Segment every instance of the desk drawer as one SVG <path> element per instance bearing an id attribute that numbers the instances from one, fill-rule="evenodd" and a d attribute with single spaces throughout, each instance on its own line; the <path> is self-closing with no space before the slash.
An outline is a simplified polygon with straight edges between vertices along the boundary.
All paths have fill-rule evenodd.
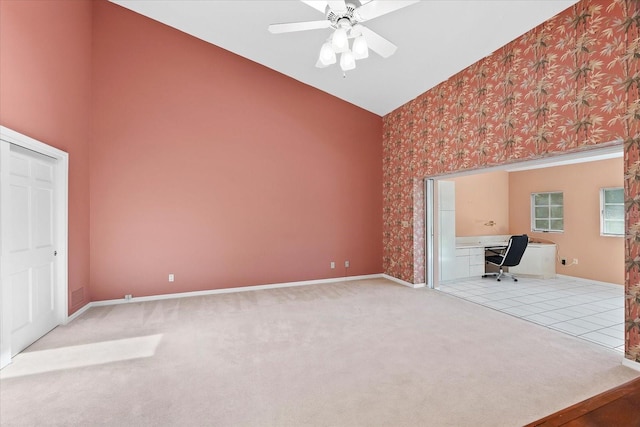
<path id="1" fill-rule="evenodd" d="M 470 250 L 469 248 L 456 248 L 455 252 L 456 256 L 456 257 L 465 256 L 469 256 Z"/>
<path id="2" fill-rule="evenodd" d="M 483 248 L 474 248 L 470 250 L 470 265 L 473 266 L 481 265 L 483 266 L 485 262 L 485 252 Z"/>

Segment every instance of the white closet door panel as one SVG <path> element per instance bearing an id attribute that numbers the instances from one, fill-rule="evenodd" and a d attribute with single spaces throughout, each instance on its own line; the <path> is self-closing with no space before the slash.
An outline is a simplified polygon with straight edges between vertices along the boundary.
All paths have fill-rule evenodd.
<path id="1" fill-rule="evenodd" d="M 34 247 L 37 249 L 46 248 L 52 248 L 54 243 L 53 238 L 53 189 L 34 188 L 33 193 L 33 198 L 34 206 L 33 231 Z"/>
<path id="2" fill-rule="evenodd" d="M 11 150 L 8 176 L 2 175 L 8 182 L 9 220 L 11 225 L 8 245 L 3 248 L 3 258 L 6 257 L 4 276 L 8 282 L 6 289 L 11 302 L 7 319 L 11 320 L 11 350 L 12 356 L 21 351 L 57 325 L 55 282 L 55 249 L 56 239 L 54 225 L 55 200 L 54 195 L 54 173 L 55 161 L 46 157 L 12 145 Z"/>
<path id="3" fill-rule="evenodd" d="M 9 277 L 12 301 L 13 306 L 12 315 L 12 332 L 16 332 L 30 324 L 32 319 L 32 283 L 29 270 L 24 270 L 14 274 Z"/>
<path id="4" fill-rule="evenodd" d="M 30 210 L 30 206 L 29 188 L 24 185 L 10 185 L 9 190 L 11 203 L 10 206 L 10 220 L 12 225 L 9 240 L 9 253 L 14 253 L 28 250 L 30 246 L 30 225 L 29 216 L 24 214 Z"/>
<path id="5" fill-rule="evenodd" d="M 47 316 L 53 311 L 55 307 L 54 293 L 53 264 L 47 264 L 33 268 L 33 280 L 34 294 L 36 298 L 34 302 L 34 316 L 38 317 Z"/>
<path id="6" fill-rule="evenodd" d="M 20 177 L 29 178 L 29 160 L 26 158 L 11 152 L 10 157 L 10 165 L 9 172 L 12 177 Z"/>
<path id="7" fill-rule="evenodd" d="M 53 165 L 51 164 L 36 163 L 34 166 L 34 178 L 39 182 L 44 183 L 53 184 Z"/>

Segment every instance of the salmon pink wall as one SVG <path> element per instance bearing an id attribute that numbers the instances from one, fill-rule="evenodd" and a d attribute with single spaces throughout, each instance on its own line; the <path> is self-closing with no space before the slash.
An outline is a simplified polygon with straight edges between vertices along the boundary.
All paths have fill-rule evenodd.
<path id="1" fill-rule="evenodd" d="M 557 244 L 559 257 L 568 259 L 568 265 L 556 264 L 556 272 L 560 274 L 624 285 L 624 237 L 600 236 L 600 188 L 623 187 L 623 159 L 621 158 L 509 173 L 509 205 L 511 234 L 526 233 L 533 238 L 549 240 Z M 531 231 L 531 192 L 563 191 L 564 208 L 564 233 L 536 233 Z M 578 265 L 570 265 L 574 258 L 578 259 Z"/>
<path id="2" fill-rule="evenodd" d="M 75 312 L 89 301 L 89 160 L 91 72 L 91 2 L 71 1 L 32 0 L 28 1 L 0 1 L 0 124 L 69 153 L 69 267 L 69 313 Z"/>
<path id="3" fill-rule="evenodd" d="M 497 171 L 446 179 L 455 182 L 456 216 L 456 236 L 504 235 L 509 233 L 509 173 L 505 171 Z M 492 220 L 496 224 L 492 226 L 484 225 Z"/>
<path id="4" fill-rule="evenodd" d="M 94 4 L 93 97 L 93 144 L 91 152 L 91 286 L 95 300 L 201 290 L 369 274 L 382 273 L 381 118 L 247 60 L 116 5 L 102 0 Z M 175 274 L 175 282 L 168 283 L 168 273 Z M 350 260 L 350 269 L 344 269 L 344 260 Z M 337 269 L 330 269 L 330 262 L 335 260 Z"/>

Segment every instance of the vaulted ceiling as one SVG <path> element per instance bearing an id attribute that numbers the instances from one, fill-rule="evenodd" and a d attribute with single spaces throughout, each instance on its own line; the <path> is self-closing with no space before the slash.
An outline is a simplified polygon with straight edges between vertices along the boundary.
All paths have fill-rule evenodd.
<path id="1" fill-rule="evenodd" d="M 110 0 L 124 7 L 187 33 L 270 68 L 381 116 L 404 104 L 577 2 L 572 0 L 423 0 L 404 8 L 366 22 L 366 26 L 396 45 L 399 49 L 386 60 L 373 52 L 365 59 L 357 61 L 356 69 L 343 73 L 337 64 L 322 69 L 315 66 L 320 48 L 334 30 L 329 28 L 282 34 L 271 34 L 267 29 L 269 24 L 291 22 L 324 20 L 326 16 L 315 8 L 296 0 L 267 1 L 177 0 L 150 1 L 130 0 Z"/>

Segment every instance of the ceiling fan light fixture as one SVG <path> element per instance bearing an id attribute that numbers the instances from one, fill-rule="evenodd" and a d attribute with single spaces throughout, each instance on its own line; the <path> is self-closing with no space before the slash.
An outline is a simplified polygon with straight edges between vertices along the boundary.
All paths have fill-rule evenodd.
<path id="1" fill-rule="evenodd" d="M 304 3 L 323 13 L 326 19 L 322 20 L 273 24 L 268 26 L 269 32 L 276 34 L 311 30 L 332 28 L 333 32 L 327 41 L 321 47 L 315 67 L 324 68 L 337 62 L 336 55 L 341 54 L 340 66 L 343 71 L 351 70 L 356 67 L 356 60 L 368 58 L 370 49 L 385 59 L 390 56 L 398 49 L 395 45 L 361 23 L 393 12 L 419 2 L 419 0 L 397 0 L 393 1 L 359 0 L 338 0 L 332 1 L 300 0 Z M 349 40 L 353 38 L 353 44 Z"/>
<path id="2" fill-rule="evenodd" d="M 332 64 L 336 64 L 336 54 L 330 43 L 328 41 L 322 45 L 319 55 L 319 62 L 325 67 Z"/>
<path id="3" fill-rule="evenodd" d="M 315 67 L 320 68 L 326 68 L 330 65 L 325 65 L 319 60 L 321 59 L 318 59 L 315 65 Z"/>
<path id="4" fill-rule="evenodd" d="M 366 40 L 362 34 L 354 39 L 353 46 L 352 51 L 353 49 L 353 54 L 355 59 L 359 60 L 360 59 L 364 59 L 368 57 L 368 46 Z"/>
<path id="5" fill-rule="evenodd" d="M 332 40 L 331 44 L 333 49 L 336 53 L 341 53 L 347 51 L 349 47 L 348 40 L 347 29 L 341 27 L 336 29 L 332 36 Z"/>
<path id="6" fill-rule="evenodd" d="M 347 51 L 342 53 L 341 55 L 340 62 L 340 66 L 343 71 L 347 71 L 352 70 L 356 68 L 356 60 L 352 52 L 348 50 Z"/>
<path id="7" fill-rule="evenodd" d="M 362 35 L 362 30 L 363 26 L 360 24 L 356 24 L 352 26 L 350 32 L 350 36 L 354 38 Z"/>

